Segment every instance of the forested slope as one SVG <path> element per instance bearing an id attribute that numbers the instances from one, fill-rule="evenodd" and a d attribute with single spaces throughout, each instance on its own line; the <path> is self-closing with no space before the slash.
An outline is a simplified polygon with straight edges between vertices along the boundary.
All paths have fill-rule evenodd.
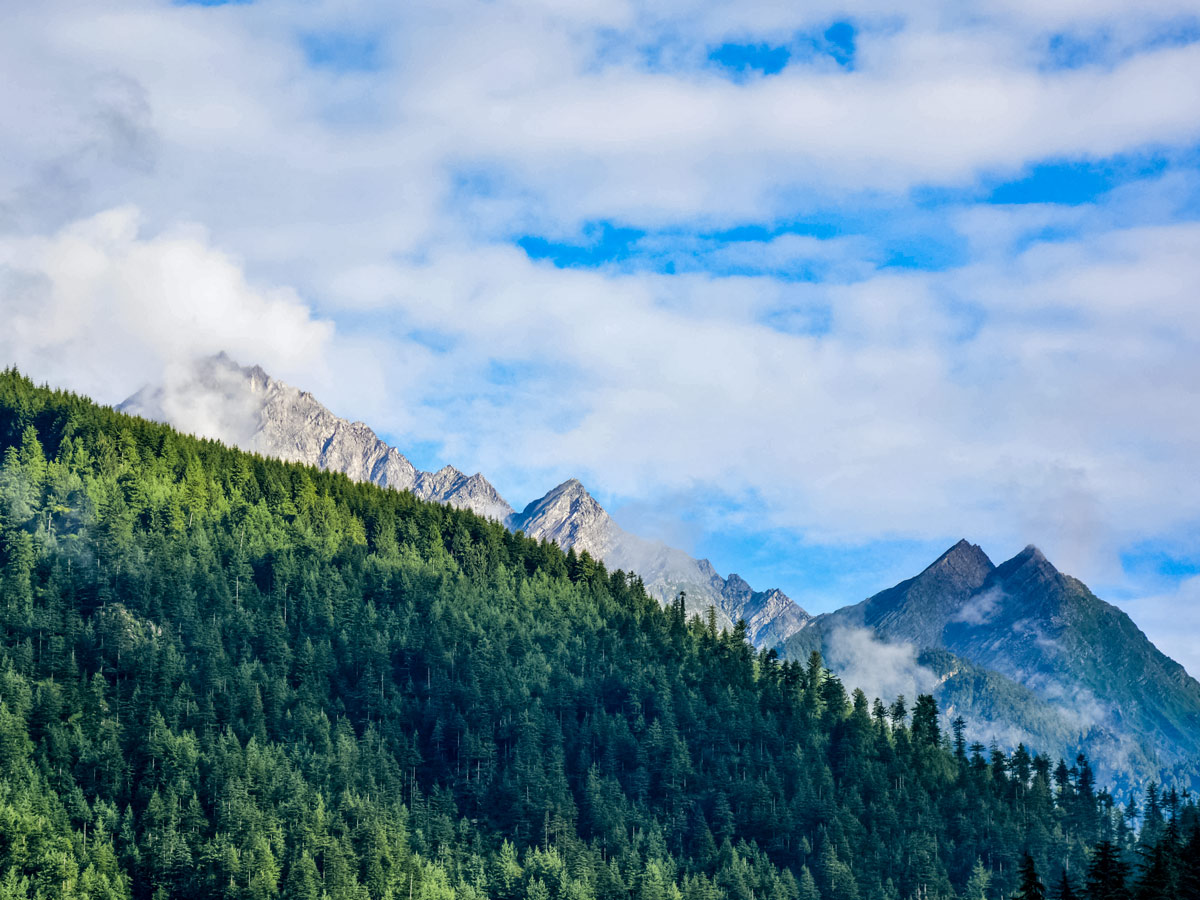
<path id="1" fill-rule="evenodd" d="M 1082 886 L 1092 845 L 1107 839 L 1118 858 L 1146 851 L 1142 887 L 1155 886 L 1154 852 L 1165 880 L 1150 897 L 1190 896 L 1187 840 L 1199 851 L 1195 804 L 1171 795 L 1148 805 L 1140 848 L 1122 811 L 1094 786 L 1085 760 L 1070 768 L 1020 750 L 1010 758 L 942 736 L 932 698 L 920 698 L 912 715 L 847 691 L 818 664 L 786 663 L 751 648 L 740 630 L 726 633 L 648 598 L 638 580 L 461 511 L 303 467 L 257 457 L 35 386 L 10 370 L 0 380 L 0 897 L 484 898 L 500 900 L 778 900 L 1012 896 L 1024 852 L 1049 881 L 1064 872 Z"/>

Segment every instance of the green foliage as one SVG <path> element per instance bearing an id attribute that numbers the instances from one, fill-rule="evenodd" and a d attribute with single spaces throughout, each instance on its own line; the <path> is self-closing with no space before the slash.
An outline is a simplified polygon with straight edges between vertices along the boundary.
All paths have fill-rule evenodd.
<path id="1" fill-rule="evenodd" d="M 903 700 L 886 707 L 845 689 L 819 662 L 789 663 L 647 597 L 639 579 L 460 511 L 304 467 L 266 460 L 32 385 L 10 370 L 0 382 L 0 897 L 129 898 L 214 897 L 352 900 L 833 900 L 1012 896 L 1026 846 L 1041 871 L 1086 870 L 1093 844 L 1106 838 L 1117 862 L 1162 845 L 1162 868 L 1181 892 L 1197 881 L 1186 855 L 1199 838 L 1193 801 L 1155 799 L 1140 843 L 1107 793 L 1095 791 L 1086 759 L 1069 768 L 1023 751 L 984 759 L 980 745 L 953 750 L 941 734 L 933 698 L 917 698 L 911 728 Z"/>

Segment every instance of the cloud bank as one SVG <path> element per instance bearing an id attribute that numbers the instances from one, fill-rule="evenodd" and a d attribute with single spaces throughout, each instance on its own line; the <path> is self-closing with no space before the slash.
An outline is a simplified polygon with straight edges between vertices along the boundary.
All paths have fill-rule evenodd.
<path id="1" fill-rule="evenodd" d="M 202 231 L 194 228 L 180 229 L 149 238 L 139 236 L 138 211 L 125 206 L 73 223 L 52 236 L 15 239 L 0 243 L 0 280 L 7 326 L 0 335 L 0 358 L 57 385 L 111 400 L 195 357 L 224 351 L 261 360 L 266 365 L 293 371 L 320 358 L 333 334 L 332 322 L 318 320 L 291 289 L 253 287 L 237 261 L 211 247 Z"/>

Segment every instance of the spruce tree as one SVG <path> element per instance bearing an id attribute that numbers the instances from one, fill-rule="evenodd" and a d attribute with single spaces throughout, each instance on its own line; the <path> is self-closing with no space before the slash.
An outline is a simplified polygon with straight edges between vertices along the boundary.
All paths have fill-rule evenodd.
<path id="1" fill-rule="evenodd" d="M 1014 900 L 1046 900 L 1046 891 L 1037 872 L 1034 858 L 1027 852 L 1023 858 L 1020 870 L 1021 881 L 1017 892 L 1014 896 Z"/>
<path id="2" fill-rule="evenodd" d="M 1180 856 L 1179 885 L 1179 900 L 1200 900 L 1200 819 L 1195 819 L 1190 839 L 1183 847 Z"/>
<path id="3" fill-rule="evenodd" d="M 1086 882 L 1085 897 L 1089 900 L 1131 900 L 1132 896 L 1128 886 L 1129 867 L 1121 858 L 1118 848 L 1109 841 L 1103 841 L 1097 845 L 1089 865 Z"/>
<path id="4" fill-rule="evenodd" d="M 1079 894 L 1075 891 L 1065 867 L 1062 871 L 1060 878 L 1053 892 L 1053 900 L 1079 900 Z"/>
<path id="5" fill-rule="evenodd" d="M 968 881 L 964 895 L 964 900 L 988 900 L 987 892 L 991 881 L 991 874 L 977 857 Z"/>
<path id="6" fill-rule="evenodd" d="M 1173 900 L 1177 897 L 1172 862 L 1167 856 L 1174 850 L 1167 834 L 1150 849 L 1142 864 L 1134 900 Z"/>

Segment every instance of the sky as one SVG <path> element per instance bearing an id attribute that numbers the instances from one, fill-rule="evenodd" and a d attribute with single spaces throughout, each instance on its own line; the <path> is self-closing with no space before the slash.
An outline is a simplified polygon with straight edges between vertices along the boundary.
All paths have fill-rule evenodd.
<path id="1" fill-rule="evenodd" d="M 962 0 L 765 2 L 530 0 L 163 2 L 46 2 L 6 7 L 0 49 L 0 363 L 113 404 L 194 356 L 223 351 L 312 392 L 339 415 L 366 421 L 423 467 L 482 471 L 518 509 L 567 477 L 578 476 L 628 530 L 669 541 L 762 588 L 778 586 L 814 613 L 855 601 L 916 573 L 962 536 L 1002 561 L 1029 543 L 1128 612 L 1160 647 L 1200 675 L 1200 2 L 1196 0 Z"/>

